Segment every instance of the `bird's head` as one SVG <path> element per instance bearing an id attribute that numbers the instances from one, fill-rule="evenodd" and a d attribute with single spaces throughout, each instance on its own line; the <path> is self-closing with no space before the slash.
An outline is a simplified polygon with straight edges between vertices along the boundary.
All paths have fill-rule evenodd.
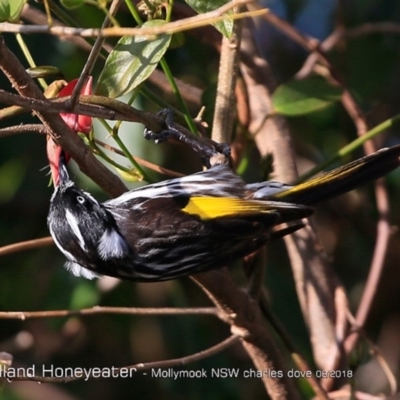
<path id="1" fill-rule="evenodd" d="M 76 227 L 83 224 L 89 227 L 94 223 L 93 227 L 98 226 L 102 227 L 106 225 L 109 219 L 105 208 L 90 194 L 79 188 L 70 178 L 67 167 L 67 158 L 65 152 L 61 149 L 59 160 L 57 174 L 58 178 L 56 187 L 51 200 L 51 210 L 61 217 L 70 227 L 75 228 L 76 236 L 80 236 Z M 91 231 L 94 229 L 89 229 Z"/>
<path id="2" fill-rule="evenodd" d="M 50 202 L 50 208 L 48 216 L 48 223 L 51 234 L 57 246 L 70 261 L 69 269 L 77 275 L 88 277 L 86 272 L 81 270 L 78 266 L 92 265 L 113 259 L 127 257 L 130 253 L 129 246 L 119 231 L 116 223 L 111 213 L 90 194 L 82 190 L 70 179 L 67 167 L 67 162 L 64 151 L 61 149 L 58 165 L 58 182 Z"/>

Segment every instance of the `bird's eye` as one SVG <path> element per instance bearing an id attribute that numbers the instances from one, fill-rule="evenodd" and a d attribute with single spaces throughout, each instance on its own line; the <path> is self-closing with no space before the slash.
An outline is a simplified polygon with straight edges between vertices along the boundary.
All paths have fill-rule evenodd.
<path id="1" fill-rule="evenodd" d="M 79 196 L 76 197 L 77 201 L 81 204 L 84 204 L 85 203 L 85 199 L 84 197 L 79 195 Z"/>

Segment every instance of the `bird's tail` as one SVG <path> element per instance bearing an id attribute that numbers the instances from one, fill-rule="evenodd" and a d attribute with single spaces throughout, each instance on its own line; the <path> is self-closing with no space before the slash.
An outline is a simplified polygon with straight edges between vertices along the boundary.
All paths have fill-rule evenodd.
<path id="1" fill-rule="evenodd" d="M 283 185 L 280 190 L 276 188 L 271 192 L 271 185 L 267 183 L 263 186 L 259 185 L 253 194 L 252 198 L 257 199 L 263 199 L 308 205 L 312 205 L 347 192 L 363 184 L 381 177 L 398 167 L 400 164 L 400 146 L 393 146 L 395 147 L 385 148 L 340 167 L 316 177 L 308 181 L 292 186 Z"/>

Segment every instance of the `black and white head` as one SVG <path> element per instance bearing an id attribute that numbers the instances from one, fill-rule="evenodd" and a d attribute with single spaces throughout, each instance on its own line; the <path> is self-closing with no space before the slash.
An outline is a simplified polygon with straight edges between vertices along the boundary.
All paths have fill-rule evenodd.
<path id="1" fill-rule="evenodd" d="M 48 224 L 50 232 L 57 246 L 63 253 L 69 261 L 65 266 L 75 275 L 91 279 L 102 273 L 106 273 L 105 266 L 109 262 L 128 257 L 130 253 L 129 245 L 120 233 L 113 217 L 108 210 L 88 193 L 78 188 L 70 178 L 67 169 L 64 152 L 62 150 L 59 161 L 59 180 L 51 199 L 48 217 Z"/>

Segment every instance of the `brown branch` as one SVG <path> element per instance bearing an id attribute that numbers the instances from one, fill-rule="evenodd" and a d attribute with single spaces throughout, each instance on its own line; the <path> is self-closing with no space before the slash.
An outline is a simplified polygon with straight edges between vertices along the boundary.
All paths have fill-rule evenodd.
<path id="1" fill-rule="evenodd" d="M 155 132 L 162 130 L 164 123 L 163 118 L 155 114 L 137 109 L 120 101 L 106 97 L 93 95 L 84 95 L 79 97 L 79 102 L 71 109 L 69 101 L 70 97 L 55 98 L 49 99 L 40 99 L 27 96 L 20 96 L 0 89 L 0 103 L 15 105 L 27 110 L 43 112 L 50 114 L 68 113 L 72 113 L 110 120 L 116 120 L 141 123 L 151 130 Z M 186 136 L 192 136 L 192 133 L 184 127 L 178 124 L 173 125 Z M 0 109 L 0 117 L 6 118 L 9 113 L 5 113 L 2 117 Z"/>
<path id="2" fill-rule="evenodd" d="M 330 399 L 333 400 L 351 399 L 358 400 L 397 400 L 399 396 L 385 396 L 381 394 L 377 395 L 374 395 L 367 393 L 359 391 L 354 391 L 350 389 L 342 389 L 340 390 L 334 391 L 329 393 Z"/>
<path id="3" fill-rule="evenodd" d="M 0 138 L 1 138 L 18 134 L 31 133 L 36 133 L 44 135 L 48 133 L 43 125 L 37 124 L 27 124 L 25 125 L 18 125 L 4 128 L 0 128 Z M 147 168 L 170 177 L 180 177 L 184 175 L 180 173 L 163 167 L 150 162 L 137 156 L 133 156 L 134 160 L 139 164 Z M 96 139 L 95 138 L 95 142 L 109 151 L 122 156 L 126 155 L 120 150 L 100 140 Z"/>
<path id="4" fill-rule="evenodd" d="M 284 237 L 289 256 L 296 286 L 297 293 L 305 321 L 310 331 L 310 338 L 313 348 L 314 359 L 319 368 L 329 370 L 337 368 L 342 355 L 340 342 L 345 335 L 346 313 L 346 305 L 338 301 L 343 290 L 334 272 L 330 267 L 327 259 L 321 251 L 322 246 L 319 241 L 318 236 L 312 225 L 307 224 L 306 228 L 291 235 Z M 245 21 L 247 26 L 243 34 L 243 44 L 241 50 L 241 72 L 247 87 L 251 117 L 249 129 L 262 156 L 273 154 L 274 160 L 274 179 L 285 182 L 295 181 L 297 173 L 293 151 L 291 134 L 284 118 L 279 115 L 265 119 L 272 109 L 271 93 L 275 90 L 276 86 L 273 73 L 267 62 L 260 54 L 254 40 L 253 27 L 249 21 Z"/>
<path id="5" fill-rule="evenodd" d="M 62 310 L 40 311 L 14 311 L 0 312 L 0 319 L 15 319 L 20 320 L 50 318 L 56 318 L 74 316 L 81 316 L 105 314 L 139 315 L 137 316 L 158 315 L 210 315 L 218 317 L 221 316 L 217 308 L 210 307 L 198 308 L 174 308 L 170 307 L 160 308 L 119 307 L 109 307 L 95 306 L 95 307 L 76 310 Z"/>
<path id="6" fill-rule="evenodd" d="M 0 138 L 3 138 L 8 136 L 12 136 L 17 134 L 32 133 L 37 133 L 43 135 L 49 134 L 48 133 L 46 129 L 43 125 L 39 124 L 25 124 L 23 125 L 18 125 L 4 128 L 0 128 Z"/>
<path id="7" fill-rule="evenodd" d="M 356 316 L 357 325 L 363 326 L 365 322 L 372 304 L 383 269 L 385 255 L 390 237 L 390 225 L 388 219 L 389 204 L 387 191 L 382 180 L 375 182 L 375 188 L 377 207 L 379 214 L 379 220 L 377 228 L 377 237 L 369 275 L 367 279 L 366 287 L 363 293 Z M 332 79 L 343 88 L 342 103 L 352 120 L 357 130 L 358 136 L 363 136 L 368 130 L 368 125 L 365 116 L 354 97 L 320 46 L 319 42 L 312 38 L 308 38 L 297 31 L 294 27 L 270 13 L 264 17 L 298 43 L 308 50 L 317 54 L 329 71 Z M 345 346 L 347 352 L 350 352 L 357 340 L 358 337 L 356 333 L 346 340 Z M 365 153 L 369 154 L 373 153 L 376 149 L 372 141 L 369 141 L 364 144 Z"/>
<path id="8" fill-rule="evenodd" d="M 252 12 L 245 12 L 238 14 L 226 16 L 225 14 L 234 8 L 253 2 L 253 0 L 235 0 L 226 4 L 215 10 L 184 19 L 168 23 L 159 27 L 145 28 L 133 28 L 115 27 L 100 29 L 102 28 L 78 28 L 58 26 L 52 26 L 44 25 L 40 26 L 34 25 L 20 25 L 6 22 L 0 23 L 0 32 L 34 34 L 44 33 L 56 36 L 78 36 L 82 38 L 87 37 L 102 37 L 135 36 L 139 35 L 151 38 L 161 34 L 171 34 L 197 28 L 228 19 L 238 19 L 251 17 L 264 14 L 269 11 L 265 8 Z"/>
<path id="9" fill-rule="evenodd" d="M 257 302 L 252 299 L 245 293 L 239 289 L 233 281 L 226 268 L 222 268 L 215 271 L 197 274 L 191 278 L 200 286 L 221 312 L 221 318 L 231 326 L 231 332 L 236 335 L 240 336 L 241 341 L 245 349 L 251 358 L 254 364 L 259 371 L 282 371 L 282 374 L 263 374 L 262 380 L 269 395 L 273 400 L 282 399 L 287 399 L 295 400 L 299 398 L 298 392 L 293 381 L 288 377 L 287 368 L 282 356 L 265 324 Z"/>
<path id="10" fill-rule="evenodd" d="M 222 40 L 218 78 L 215 106 L 212 129 L 212 139 L 217 142 L 222 143 L 230 143 L 234 124 L 236 103 L 234 94 L 237 80 L 238 68 L 238 60 L 241 36 L 241 24 L 237 21 L 234 25 L 232 35 L 229 39 L 223 35 Z"/>
<path id="11" fill-rule="evenodd" d="M 65 98 L 41 99 L 27 96 L 23 97 L 4 91 L 0 89 L 0 102 L 16 105 L 32 110 L 51 116 L 57 116 L 62 112 L 72 113 L 111 120 L 117 120 L 135 122 L 141 123 L 154 132 L 158 132 L 162 130 L 164 126 L 164 121 L 163 117 L 149 112 L 139 110 L 126 104 L 116 100 L 101 96 L 80 96 L 80 102 L 78 102 L 72 111 L 69 107 L 69 97 Z M 213 142 L 204 137 L 197 137 L 186 128 L 174 122 L 172 126 L 186 137 L 190 137 L 192 141 L 202 142 L 202 145 L 214 148 Z M 59 141 L 65 136 L 60 136 L 57 141 L 69 152 L 71 151 Z M 81 143 L 74 134 L 73 137 Z"/>
<path id="12" fill-rule="evenodd" d="M 262 380 L 267 391 L 272 399 L 282 399 L 287 398 L 296 399 L 298 395 L 292 381 L 288 379 L 284 362 L 269 332 L 265 328 L 263 319 L 257 302 L 249 295 L 239 291 L 237 287 L 233 284 L 228 272 L 224 269 L 209 273 L 199 274 L 192 277 L 193 279 L 209 297 L 220 310 L 225 317 L 226 322 L 231 325 L 231 331 L 241 337 L 243 345 L 248 354 L 259 371 L 283 371 L 283 376 L 263 376 Z M 212 139 L 216 141 L 230 143 L 233 118 L 233 95 L 236 84 L 237 68 L 237 62 L 240 45 L 242 25 L 235 27 L 233 38 L 223 40 L 218 81 L 218 87 L 217 102 L 215 112 Z"/>
<path id="13" fill-rule="evenodd" d="M 195 86 L 180 79 L 175 77 L 175 81 L 186 102 L 190 104 L 193 107 L 197 109 L 201 106 L 202 90 Z M 146 82 L 151 84 L 159 89 L 165 96 L 173 95 L 173 92 L 169 83 L 163 72 L 156 69 L 153 72 Z M 47 20 L 46 14 L 26 3 L 20 16 L 25 20 L 38 25 L 42 25 L 46 24 Z M 90 52 L 92 46 L 83 38 L 76 36 L 69 36 L 62 39 L 67 40 L 86 51 Z M 112 46 L 106 43 L 103 45 L 103 49 L 108 53 L 112 51 Z M 65 24 L 53 17 L 53 25 L 64 26 Z M 178 4 L 174 4 L 174 13 L 176 8 L 180 8 Z M 210 26 L 211 32 L 215 32 L 217 31 Z M 208 32 L 208 38 L 210 35 Z"/>
<path id="14" fill-rule="evenodd" d="M 388 194 L 385 185 L 384 180 L 381 179 L 375 182 L 374 186 L 376 198 L 376 204 L 379 217 L 377 225 L 377 236 L 374 250 L 365 287 L 360 301 L 356 315 L 356 324 L 359 326 L 364 326 L 377 290 L 378 285 L 383 269 L 385 257 L 390 238 L 389 203 Z M 365 115 L 364 115 L 353 97 L 348 90 L 342 97 L 342 102 L 356 126 L 358 136 L 363 136 L 368 130 L 368 126 Z M 345 348 L 348 355 L 354 347 L 358 339 L 358 332 L 348 337 L 345 342 Z M 364 147 L 366 154 L 371 154 L 377 149 L 372 141 L 364 142 Z"/>
<path id="15" fill-rule="evenodd" d="M 99 162 L 87 148 L 82 141 L 64 122 L 59 115 L 50 113 L 45 111 L 35 113 L 39 118 L 55 142 L 63 147 L 76 161 L 83 172 L 94 180 L 107 192 L 113 196 L 119 195 L 126 191 L 126 187 L 119 178 Z M 47 101 L 41 91 L 16 57 L 7 47 L 3 36 L 0 39 L 0 68 L 6 76 L 12 85 L 19 93 L 22 97 L 28 97 L 42 101 Z"/>
<path id="16" fill-rule="evenodd" d="M 379 214 L 379 219 L 377 225 L 377 236 L 373 255 L 369 270 L 369 273 L 366 282 L 356 314 L 355 321 L 355 325 L 359 327 L 363 327 L 366 321 L 376 294 L 383 269 L 387 250 L 391 234 L 391 230 L 389 218 L 389 212 L 390 208 L 387 190 L 382 179 L 375 184 L 376 203 Z M 344 344 L 347 354 L 351 353 L 359 338 L 359 329 L 348 336 Z"/>
<path id="17" fill-rule="evenodd" d="M 95 64 L 99 56 L 106 38 L 102 36 L 98 36 L 92 48 L 91 47 L 90 53 L 78 80 L 78 81 L 69 100 L 69 104 L 73 110 L 74 105 L 78 102 L 81 92 L 85 84 L 89 78 L 91 74 Z M 111 22 L 111 17 L 115 15 L 123 0 L 113 0 L 111 4 L 106 17 L 103 22 L 101 29 L 107 28 Z"/>
<path id="18" fill-rule="evenodd" d="M 239 341 L 239 337 L 235 335 L 232 335 L 216 345 L 204 350 L 188 356 L 168 360 L 145 363 L 139 363 L 134 365 L 117 368 L 113 367 L 100 368 L 96 368 L 97 371 L 101 370 L 109 372 L 112 371 L 113 376 L 117 377 L 123 373 L 125 375 L 131 371 L 136 373 L 142 371 L 158 368 L 164 368 L 180 367 L 212 356 L 226 349 Z M 83 379 L 93 378 L 94 379 L 102 377 L 94 373 L 93 369 L 87 369 L 88 374 L 83 374 L 80 376 L 72 376 L 59 378 L 57 377 L 31 376 L 23 376 L 8 378 L 9 381 L 32 381 L 46 383 L 66 383 Z M 3 372 L 6 377 L 8 372 Z"/>
<path id="19" fill-rule="evenodd" d="M 47 99 L 27 98 L 0 90 L 0 101 L 9 104 L 16 104 L 23 107 L 37 111 L 37 114 L 43 118 L 42 114 L 44 114 L 49 118 L 53 117 L 56 118 L 60 112 L 64 112 L 73 113 L 112 120 L 120 120 L 143 123 L 148 128 L 154 132 L 158 132 L 162 130 L 164 126 L 164 120 L 162 116 L 139 110 L 132 107 L 119 101 L 100 96 L 80 96 L 80 102 L 75 105 L 74 110 L 70 110 L 68 99 L 63 98 Z M 197 142 L 203 146 L 216 151 L 215 143 L 206 137 L 196 136 L 186 128 L 174 122 L 173 127 L 182 134 L 181 142 L 192 147 L 192 144 Z M 80 163 L 80 158 L 76 159 L 71 151 L 71 145 L 65 137 L 60 135 L 56 137 L 55 141 L 71 154 L 83 171 L 85 173 L 101 186 L 97 178 L 83 169 Z M 78 137 L 73 133 L 73 138 L 83 149 L 79 148 L 80 152 L 85 151 L 84 157 L 90 154 L 91 158 L 95 159 L 91 153 Z M 70 131 L 70 130 L 61 119 L 63 127 Z M 110 175 L 115 176 L 101 164 L 100 164 Z M 118 195 L 122 193 L 115 190 L 114 196 Z M 89 160 L 85 160 L 85 166 Z M 48 132 L 53 135 L 53 131 Z"/>
<path id="20" fill-rule="evenodd" d="M 366 23 L 353 28 L 347 29 L 341 32 L 341 36 L 345 38 L 351 39 L 356 38 L 367 35 L 380 33 L 393 34 L 400 34 L 400 24 L 386 21 L 387 22 L 382 22 Z"/>
<path id="21" fill-rule="evenodd" d="M 73 113 L 112 120 L 118 120 L 142 123 L 150 129 L 157 132 L 162 129 L 163 122 L 162 118 L 151 113 L 139 110 L 119 101 L 100 96 L 80 96 L 80 102 L 71 110 L 69 103 L 68 98 L 58 98 L 48 99 L 35 97 L 31 97 L 26 95 L 22 96 L 7 92 L 0 89 L 0 102 L 7 104 L 20 106 L 28 110 L 43 112 L 51 114 L 58 114 L 61 112 Z"/>
<path id="22" fill-rule="evenodd" d="M 377 230 L 377 237 L 372 261 L 370 267 L 370 271 L 356 317 L 357 323 L 360 326 L 364 325 L 374 298 L 379 280 L 382 273 L 384 260 L 390 236 L 390 225 L 388 219 L 388 214 L 389 204 L 387 191 L 382 180 L 375 182 L 375 189 L 379 219 Z M 342 103 L 352 120 L 357 130 L 358 136 L 363 136 L 368 130 L 368 125 L 365 116 L 351 92 L 347 87 L 344 81 L 340 76 L 321 47 L 320 42 L 313 38 L 309 38 L 298 31 L 290 24 L 271 13 L 262 16 L 268 21 L 307 50 L 318 55 L 320 62 L 327 68 L 330 73 L 330 78 L 343 89 Z M 350 352 L 357 340 L 358 337 L 356 333 L 346 340 L 345 346 L 347 352 Z M 372 141 L 369 141 L 364 144 L 365 154 L 371 154 L 376 150 Z"/>
<path id="23" fill-rule="evenodd" d="M 154 368 L 165 368 L 177 366 L 181 366 L 201 360 L 207 358 L 224 350 L 238 342 L 240 338 L 233 334 L 226 339 L 222 341 L 216 345 L 211 347 L 207 349 L 185 357 L 157 362 L 141 363 L 127 368 L 137 368 L 138 371 L 146 370 Z"/>
<path id="24" fill-rule="evenodd" d="M 344 29 L 340 27 L 334 30 L 324 41 L 320 43 L 320 47 L 325 53 L 333 49 L 338 43 L 344 39 L 356 39 L 363 36 L 381 33 L 390 34 L 400 34 L 400 24 L 388 22 L 379 22 L 375 23 L 368 23 L 352 28 Z M 307 58 L 302 67 L 296 74 L 296 78 L 301 79 L 309 75 L 313 70 L 319 59 L 318 53 L 311 53 Z"/>
<path id="25" fill-rule="evenodd" d="M 7 254 L 11 254 L 17 252 L 29 250 L 41 247 L 44 247 L 55 244 L 51 236 L 46 237 L 22 242 L 21 242 L 1 247 L 0 248 L 0 256 L 3 256 Z"/>
<path id="26" fill-rule="evenodd" d="M 21 18 L 25 21 L 31 22 L 35 25 L 46 25 L 48 21 L 45 13 L 28 3 L 24 5 L 21 15 Z M 70 42 L 86 51 L 90 51 L 92 47 L 88 42 L 88 41 L 78 36 L 70 36 L 68 37 L 61 37 L 60 40 L 67 40 Z M 63 22 L 53 17 L 53 26 L 66 26 Z"/>
<path id="27" fill-rule="evenodd" d="M 352 118 L 360 134 L 364 134 L 368 130 L 365 121 L 365 117 L 362 111 L 351 92 L 348 88 L 337 70 L 336 70 L 321 46 L 321 43 L 316 39 L 305 35 L 300 32 L 292 25 L 270 12 L 270 13 L 263 15 L 263 18 L 305 49 L 311 53 L 317 54 L 321 63 L 329 70 L 331 79 L 343 89 L 342 103 Z"/>
<path id="28" fill-rule="evenodd" d="M 274 329 L 290 353 L 293 360 L 299 369 L 307 375 L 307 380 L 312 389 L 313 389 L 319 400 L 330 400 L 325 390 L 322 388 L 321 383 L 312 372 L 312 369 L 307 362 L 305 358 L 298 350 L 292 339 L 287 332 L 286 329 L 270 308 L 270 305 L 267 299 L 267 290 L 263 288 L 263 290 L 259 299 L 259 304 L 263 314 Z"/>
<path id="29" fill-rule="evenodd" d="M 307 58 L 303 65 L 300 69 L 295 75 L 296 79 L 303 79 L 309 75 L 310 75 L 320 58 L 319 54 L 315 52 L 311 52 Z M 321 41 L 319 47 L 325 54 L 336 45 L 338 41 L 341 36 L 340 34 L 341 30 L 337 29 L 332 33 L 322 42 Z"/>

